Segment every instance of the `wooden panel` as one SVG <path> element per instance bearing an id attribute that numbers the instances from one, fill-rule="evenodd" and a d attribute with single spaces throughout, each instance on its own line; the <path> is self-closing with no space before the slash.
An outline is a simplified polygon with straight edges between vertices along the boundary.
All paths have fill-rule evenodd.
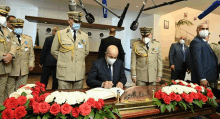
<path id="1" fill-rule="evenodd" d="M 25 19 L 31 22 L 43 23 L 47 24 L 51 24 L 64 25 L 68 26 L 69 25 L 67 20 L 55 19 L 50 18 L 38 17 L 29 16 L 25 16 Z M 81 27 L 86 28 L 96 29 L 107 30 L 113 28 L 114 28 L 118 31 L 124 30 L 124 27 L 120 27 L 108 25 L 98 24 L 91 24 L 83 22 L 81 23 Z"/>

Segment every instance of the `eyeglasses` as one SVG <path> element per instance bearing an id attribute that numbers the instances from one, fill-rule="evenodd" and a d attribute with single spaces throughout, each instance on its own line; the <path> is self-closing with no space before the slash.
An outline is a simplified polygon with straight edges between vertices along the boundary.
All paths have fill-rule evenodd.
<path id="1" fill-rule="evenodd" d="M 209 28 L 200 28 L 203 30 L 209 30 Z"/>

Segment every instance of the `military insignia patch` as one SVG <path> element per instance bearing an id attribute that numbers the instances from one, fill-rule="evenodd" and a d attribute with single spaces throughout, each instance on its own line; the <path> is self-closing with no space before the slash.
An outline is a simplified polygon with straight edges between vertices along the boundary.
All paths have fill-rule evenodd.
<path id="1" fill-rule="evenodd" d="M 10 6 L 9 8 L 8 6 L 4 9 L 9 12 L 10 10 Z"/>
<path id="2" fill-rule="evenodd" d="M 28 45 L 28 43 L 29 42 L 25 41 L 25 44 Z"/>

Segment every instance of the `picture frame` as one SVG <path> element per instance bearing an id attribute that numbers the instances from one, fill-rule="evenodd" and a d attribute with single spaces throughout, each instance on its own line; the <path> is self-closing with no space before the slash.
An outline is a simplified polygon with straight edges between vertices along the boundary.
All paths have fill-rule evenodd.
<path id="1" fill-rule="evenodd" d="M 165 20 L 164 21 L 164 29 L 169 29 L 169 21 Z"/>

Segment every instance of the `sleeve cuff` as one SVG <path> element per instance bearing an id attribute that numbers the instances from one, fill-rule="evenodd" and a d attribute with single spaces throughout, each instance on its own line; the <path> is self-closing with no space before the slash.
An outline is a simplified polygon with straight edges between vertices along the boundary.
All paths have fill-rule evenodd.
<path id="1" fill-rule="evenodd" d="M 131 77 L 135 77 L 137 76 L 133 76 Z"/>
<path id="2" fill-rule="evenodd" d="M 206 80 L 206 78 L 205 78 L 203 79 L 199 80 L 202 81 Z"/>

